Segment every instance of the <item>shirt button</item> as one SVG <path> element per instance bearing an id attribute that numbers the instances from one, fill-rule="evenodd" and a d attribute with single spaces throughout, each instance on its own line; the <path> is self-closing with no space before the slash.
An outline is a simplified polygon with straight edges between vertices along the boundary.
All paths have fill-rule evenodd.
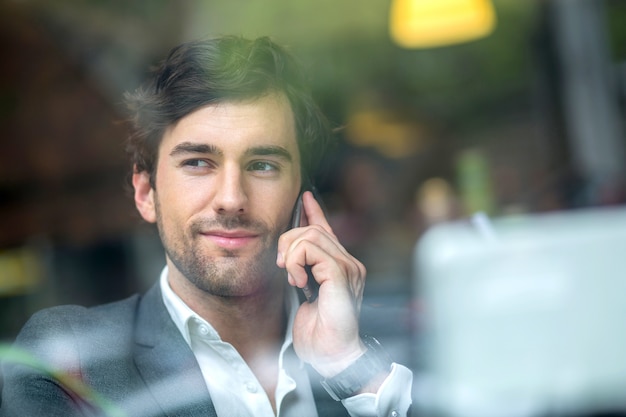
<path id="1" fill-rule="evenodd" d="M 246 388 L 249 393 L 256 393 L 257 391 L 257 385 L 252 382 L 248 382 L 247 384 L 246 382 Z"/>
<path id="2" fill-rule="evenodd" d="M 203 324 L 199 326 L 199 331 L 201 335 L 205 336 L 209 334 L 209 330 L 207 326 Z"/>
<path id="3" fill-rule="evenodd" d="M 398 417 L 399 415 L 399 413 L 395 410 L 393 410 L 390 415 L 392 417 Z"/>

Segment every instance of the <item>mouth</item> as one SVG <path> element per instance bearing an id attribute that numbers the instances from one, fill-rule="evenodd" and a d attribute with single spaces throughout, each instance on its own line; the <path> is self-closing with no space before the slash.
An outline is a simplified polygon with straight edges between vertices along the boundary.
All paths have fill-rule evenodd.
<path id="1" fill-rule="evenodd" d="M 211 230 L 200 233 L 201 235 L 211 241 L 212 243 L 221 248 L 231 250 L 245 248 L 260 236 L 254 232 L 243 230 Z"/>

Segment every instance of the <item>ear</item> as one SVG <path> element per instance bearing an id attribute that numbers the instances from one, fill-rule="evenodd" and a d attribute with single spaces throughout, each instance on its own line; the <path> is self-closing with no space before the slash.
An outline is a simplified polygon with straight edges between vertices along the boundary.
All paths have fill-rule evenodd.
<path id="1" fill-rule="evenodd" d="M 134 189 L 134 198 L 136 206 L 143 219 L 150 223 L 156 223 L 156 214 L 154 198 L 154 190 L 150 183 L 150 175 L 145 171 L 138 172 L 135 171 L 132 177 L 132 181 Z"/>

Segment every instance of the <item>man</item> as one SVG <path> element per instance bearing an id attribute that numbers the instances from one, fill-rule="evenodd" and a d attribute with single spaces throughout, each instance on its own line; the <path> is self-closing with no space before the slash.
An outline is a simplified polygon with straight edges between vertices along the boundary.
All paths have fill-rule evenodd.
<path id="1" fill-rule="evenodd" d="M 135 131 L 129 142 L 134 169 L 132 177 L 136 207 L 146 221 L 156 224 L 166 252 L 166 265 L 158 282 L 145 295 L 90 309 L 74 306 L 57 307 L 35 314 L 15 341 L 20 354 L 5 366 L 5 383 L 0 416 L 60 416 L 89 415 L 152 416 L 387 416 L 406 415 L 410 405 L 411 371 L 388 360 L 374 340 L 359 334 L 359 314 L 366 269 L 341 246 L 310 190 L 302 194 L 303 213 L 301 227 L 290 228 L 293 209 L 330 139 L 328 124 L 312 101 L 292 57 L 266 38 L 250 41 L 232 36 L 211 40 L 186 43 L 173 49 L 146 87 L 127 96 Z M 305 288 L 310 273 L 319 285 L 317 299 L 300 303 L 297 288 Z"/>

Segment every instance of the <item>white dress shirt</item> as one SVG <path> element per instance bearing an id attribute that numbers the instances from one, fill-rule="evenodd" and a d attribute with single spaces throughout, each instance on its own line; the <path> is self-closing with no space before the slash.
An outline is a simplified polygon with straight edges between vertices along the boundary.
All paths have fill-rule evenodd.
<path id="1" fill-rule="evenodd" d="M 251 370 L 234 347 L 230 344 L 222 341 L 215 329 L 186 305 L 172 290 L 167 279 L 168 270 L 166 266 L 161 274 L 160 282 L 164 303 L 175 324 L 194 353 L 200 367 L 217 414 L 221 416 L 262 417 L 275 417 L 270 401 L 261 385 Z M 299 302 L 295 289 L 290 289 L 286 298 L 286 309 L 288 316 L 286 336 L 279 355 L 279 373 L 275 395 L 275 400 L 278 417 L 316 417 L 317 413 L 309 379 L 303 364 L 294 352 L 292 341 L 292 333 L 293 323 Z M 393 363 L 391 372 L 376 394 L 365 393 L 341 401 L 352 417 L 405 416 L 411 403 L 412 372 L 404 366 Z"/>

